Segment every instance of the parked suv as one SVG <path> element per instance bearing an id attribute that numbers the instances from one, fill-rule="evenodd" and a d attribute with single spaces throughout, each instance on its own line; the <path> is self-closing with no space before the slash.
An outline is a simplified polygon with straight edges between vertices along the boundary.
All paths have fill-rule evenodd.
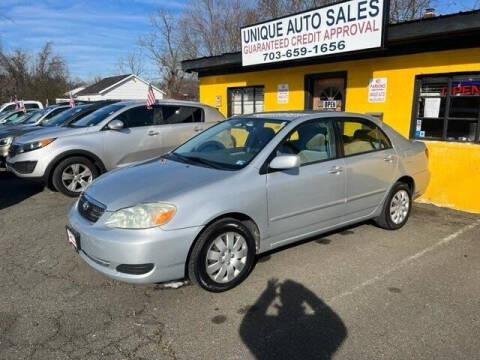
<path id="1" fill-rule="evenodd" d="M 23 101 L 23 106 L 24 104 L 25 109 L 42 109 L 44 108 L 41 102 L 37 101 L 33 101 L 27 100 L 29 101 Z M 0 113 L 15 110 L 17 103 L 15 102 L 8 102 L 10 103 L 5 103 L 1 105 L 0 106 Z"/>
<path id="2" fill-rule="evenodd" d="M 120 102 L 106 106 L 64 127 L 38 133 L 27 134 L 16 139 L 10 147 L 6 166 L 16 175 L 20 177 L 40 179 L 47 184 L 51 184 L 59 191 L 66 195 L 74 197 L 79 195 L 93 180 L 103 172 L 160 156 L 181 144 L 197 133 L 224 119 L 217 109 L 194 102 L 167 100 L 161 100 L 151 107 L 147 107 L 145 102 L 133 101 Z"/>
<path id="3" fill-rule="evenodd" d="M 83 117 L 104 106 L 114 103 L 115 101 L 101 101 L 91 104 L 83 105 L 79 105 L 72 108 L 68 106 L 67 107 L 59 106 L 50 111 L 44 110 L 36 110 L 29 114 L 26 119 L 22 120 L 20 124 L 11 126 L 6 126 L 0 127 L 0 169 L 5 167 L 6 159 L 10 146 L 14 139 L 28 133 L 35 132 L 40 136 L 42 130 L 48 131 L 53 127 L 62 126 L 66 126 L 71 123 L 78 120 Z"/>

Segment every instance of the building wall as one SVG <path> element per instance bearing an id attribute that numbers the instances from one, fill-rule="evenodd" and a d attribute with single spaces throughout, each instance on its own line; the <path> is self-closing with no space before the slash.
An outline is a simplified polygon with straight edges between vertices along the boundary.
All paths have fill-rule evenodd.
<path id="1" fill-rule="evenodd" d="M 221 99 L 219 109 L 223 114 L 227 114 L 227 87 L 263 85 L 265 89 L 265 111 L 284 110 L 304 110 L 304 75 L 309 74 L 347 71 L 346 111 L 357 112 L 383 112 L 383 120 L 405 136 L 409 138 L 413 104 L 415 75 L 476 71 L 480 71 L 480 48 L 476 48 L 371 59 L 341 62 L 245 73 L 200 77 L 200 101 L 213 106 L 218 106 L 218 95 Z M 457 209 L 480 213 L 480 145 L 428 141 L 427 145 L 430 153 L 430 167 L 432 178 L 426 194 L 418 200 Z M 388 78 L 387 93 L 387 102 L 378 104 L 368 103 L 368 85 L 370 78 L 384 77 Z M 277 86 L 284 83 L 289 83 L 289 104 L 277 104 Z"/>
<path id="2" fill-rule="evenodd" d="M 148 85 L 142 81 L 131 77 L 128 81 L 114 88 L 103 95 L 103 99 L 131 99 L 146 100 L 147 93 L 148 89 Z M 163 94 L 154 88 L 154 91 L 156 99 L 163 99 Z"/>
<path id="3" fill-rule="evenodd" d="M 100 95 L 92 95 L 78 96 L 78 100 L 90 101 L 111 100 L 146 100 L 147 93 L 148 89 L 148 85 L 142 81 L 131 77 L 128 81 L 124 82 L 117 86 L 113 88 L 107 92 Z M 153 88 L 156 99 L 163 99 L 163 93 Z"/>

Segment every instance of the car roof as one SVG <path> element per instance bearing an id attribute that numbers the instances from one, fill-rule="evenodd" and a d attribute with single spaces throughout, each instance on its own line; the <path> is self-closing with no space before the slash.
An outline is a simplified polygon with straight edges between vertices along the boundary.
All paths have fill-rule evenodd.
<path id="1" fill-rule="evenodd" d="M 234 117 L 266 119 L 285 121 L 300 121 L 318 118 L 329 118 L 356 117 L 367 118 L 377 123 L 377 121 L 374 117 L 364 114 L 349 112 L 333 112 L 325 111 L 303 110 L 298 111 L 284 111 L 266 112 L 262 112 L 250 114 L 239 115 Z"/>
<path id="2" fill-rule="evenodd" d="M 158 105 L 173 105 L 194 106 L 206 108 L 211 108 L 216 109 L 213 107 L 199 102 L 182 100 L 168 99 L 158 99 L 155 104 Z M 121 104 L 129 106 L 139 105 L 143 105 L 146 104 L 146 100 L 125 100 L 117 103 L 117 104 Z"/>

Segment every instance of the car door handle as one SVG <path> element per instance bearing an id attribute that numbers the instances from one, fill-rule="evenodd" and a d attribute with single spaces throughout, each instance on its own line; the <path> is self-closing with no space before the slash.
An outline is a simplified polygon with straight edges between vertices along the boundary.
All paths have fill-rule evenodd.
<path id="1" fill-rule="evenodd" d="M 159 134 L 159 133 L 158 131 L 150 130 L 148 133 L 149 136 L 155 136 Z"/>
<path id="2" fill-rule="evenodd" d="M 385 157 L 384 160 L 384 161 L 389 162 L 393 162 L 394 158 L 393 159 L 393 155 L 389 155 Z"/>
<path id="3" fill-rule="evenodd" d="M 201 131 L 204 129 L 202 127 L 196 126 L 195 128 L 194 126 L 194 131 L 197 132 Z"/>
<path id="4" fill-rule="evenodd" d="M 335 166 L 331 168 L 328 172 L 330 174 L 338 174 L 343 172 L 343 168 L 339 166 Z"/>

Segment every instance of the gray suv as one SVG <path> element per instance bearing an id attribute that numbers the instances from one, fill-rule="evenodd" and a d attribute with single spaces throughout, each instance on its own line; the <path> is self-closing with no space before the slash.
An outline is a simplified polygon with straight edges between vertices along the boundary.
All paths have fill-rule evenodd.
<path id="1" fill-rule="evenodd" d="M 102 173 L 116 168 L 155 158 L 171 150 L 184 142 L 197 133 L 224 119 L 223 115 L 215 108 L 193 102 L 169 100 L 161 100 L 151 107 L 147 107 L 145 102 L 135 101 L 118 102 L 101 108 L 65 127 L 48 129 L 18 137 L 10 147 L 7 159 L 7 168 L 19 177 L 38 179 L 66 195 L 74 197 L 79 195 L 92 181 Z"/>

